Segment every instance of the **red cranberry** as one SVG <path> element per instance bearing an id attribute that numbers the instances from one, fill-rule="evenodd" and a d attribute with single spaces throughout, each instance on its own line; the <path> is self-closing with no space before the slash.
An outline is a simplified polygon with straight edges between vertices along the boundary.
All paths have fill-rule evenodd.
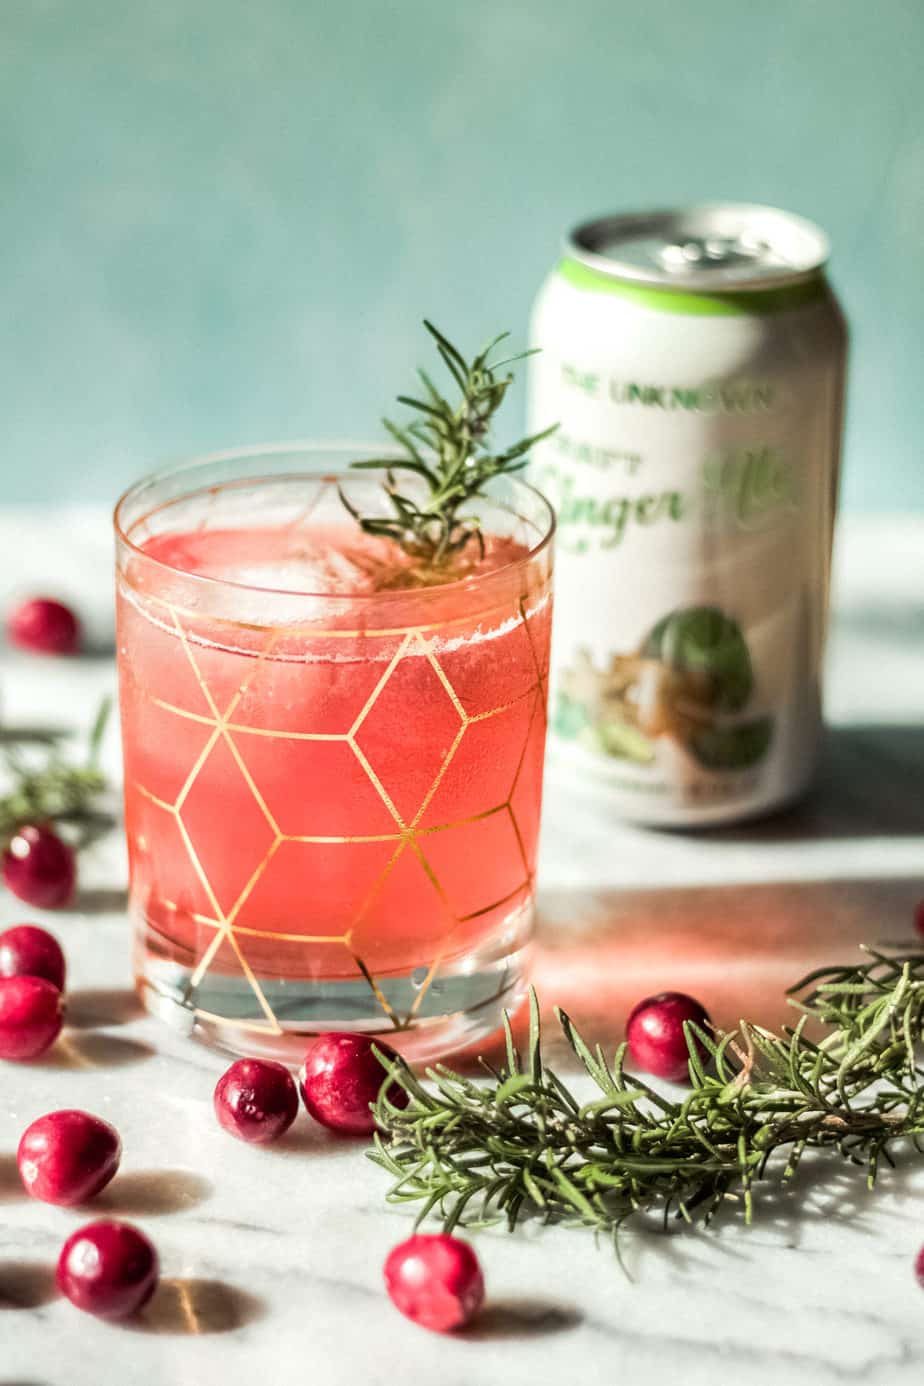
<path id="1" fill-rule="evenodd" d="M 63 1019 L 64 1001 L 58 989 L 45 979 L 31 976 L 19 976 L 0 979 L 0 1059 L 21 1060 L 37 1057 L 50 1047 L 59 1034 Z"/>
<path id="2" fill-rule="evenodd" d="M 326 1127 L 344 1134 L 367 1135 L 375 1131 L 375 1121 L 370 1108 L 377 1098 L 385 1077 L 385 1070 L 373 1051 L 374 1046 L 388 1060 L 398 1057 L 386 1043 L 365 1035 L 342 1032 L 331 1032 L 321 1035 L 310 1045 L 299 1073 L 299 1082 L 304 1103 L 310 1115 Z M 406 1107 L 408 1098 L 403 1088 L 393 1082 L 387 1094 L 396 1106 Z"/>
<path id="3" fill-rule="evenodd" d="M 108 1219 L 88 1224 L 77 1231 L 65 1242 L 58 1261 L 56 1278 L 59 1289 L 77 1308 L 105 1319 L 124 1319 L 142 1307 L 152 1295 L 158 1281 L 159 1267 L 157 1253 L 147 1236 L 129 1224 Z"/>
<path id="4" fill-rule="evenodd" d="M 919 935 L 924 935 L 924 898 L 917 905 L 914 912 L 914 926 Z"/>
<path id="5" fill-rule="evenodd" d="M 685 1021 L 691 1021 L 703 1029 L 710 1025 L 708 1014 L 700 1003 L 688 995 L 677 992 L 665 992 L 640 1001 L 628 1016 L 626 1031 L 630 1054 L 637 1067 L 673 1082 L 687 1081 L 689 1054 L 683 1027 Z M 705 1052 L 699 1044 L 700 1053 Z"/>
<path id="6" fill-rule="evenodd" d="M 109 1183 L 118 1169 L 121 1153 L 121 1142 L 117 1131 L 105 1121 L 80 1110 L 62 1110 L 47 1114 L 33 1122 L 22 1135 L 17 1152 L 17 1163 L 24 1186 L 32 1197 L 53 1204 L 67 1206 L 78 1204 L 90 1199 Z"/>
<path id="7" fill-rule="evenodd" d="M 920 1286 L 924 1289 L 924 1247 L 922 1247 L 915 1259 L 914 1266 L 915 1276 Z"/>
<path id="8" fill-rule="evenodd" d="M 214 1093 L 214 1108 L 218 1121 L 225 1130 L 249 1143 L 264 1144 L 276 1140 L 288 1129 L 297 1115 L 299 1103 L 297 1087 L 288 1069 L 278 1062 L 244 1058 L 235 1062 L 218 1081 Z"/>
<path id="9" fill-rule="evenodd" d="M 43 978 L 63 992 L 65 984 L 66 966 L 63 952 L 56 938 L 47 931 L 36 926 L 26 924 L 13 927 L 0 934 L 0 977 L 31 976 Z"/>
<path id="10" fill-rule="evenodd" d="M 51 909 L 65 905 L 72 896 L 76 878 L 75 855 L 73 849 L 46 826 L 31 825 L 20 828 L 10 841 L 3 858 L 3 881 L 14 895 L 36 907 Z"/>
<path id="11" fill-rule="evenodd" d="M 51 654 L 72 654 L 78 650 L 80 642 L 80 627 L 77 618 L 71 609 L 56 599 L 37 597 L 23 602 L 13 610 L 8 619 L 8 635 L 13 644 L 33 652 Z"/>
<path id="12" fill-rule="evenodd" d="M 449 1235 L 414 1235 L 393 1249 L 385 1262 L 384 1275 L 387 1291 L 393 1303 L 405 1316 L 421 1326 L 436 1332 L 447 1332 L 467 1326 L 485 1299 L 483 1276 L 475 1253 L 467 1243 Z"/>

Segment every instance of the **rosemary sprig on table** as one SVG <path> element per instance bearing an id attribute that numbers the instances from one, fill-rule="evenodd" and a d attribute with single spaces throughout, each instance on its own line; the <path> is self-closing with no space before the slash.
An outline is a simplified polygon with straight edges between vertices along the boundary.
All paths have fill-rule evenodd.
<path id="1" fill-rule="evenodd" d="M 106 787 L 106 779 L 99 767 L 99 752 L 110 710 L 110 699 L 106 698 L 101 704 L 89 733 L 86 758 L 82 764 L 74 764 L 64 756 L 58 746 L 53 744 L 42 765 L 34 764 L 22 754 L 20 743 L 28 739 L 13 732 L 0 733 L 0 756 L 5 763 L 11 785 L 0 797 L 0 844 L 13 835 L 17 829 L 27 824 L 63 820 L 85 820 L 91 816 L 97 799 Z"/>
<path id="2" fill-rule="evenodd" d="M 860 965 L 821 968 L 791 988 L 790 997 L 803 1016 L 779 1035 L 746 1021 L 729 1034 L 708 1034 L 689 1026 L 691 1092 L 679 1101 L 664 1096 L 624 1069 L 625 1043 L 610 1061 L 600 1047 L 589 1049 L 564 1011 L 556 1012 L 566 1040 L 601 1095 L 583 1102 L 541 1060 L 538 1004 L 532 995 L 527 1055 L 519 1055 L 506 1023 L 506 1065 L 482 1086 L 440 1065 L 426 1071 L 431 1086 L 424 1086 L 400 1060 L 386 1067 L 410 1098 L 404 1110 L 388 1101 L 385 1084 L 375 1110 L 382 1132 L 369 1156 L 393 1176 L 390 1203 L 421 1203 L 419 1220 L 433 1212 L 447 1228 L 506 1220 L 511 1230 L 527 1214 L 589 1227 L 614 1236 L 633 1214 L 653 1212 L 706 1222 L 730 1203 L 751 1220 L 754 1189 L 761 1181 L 787 1182 L 807 1149 L 827 1151 L 866 1168 L 869 1185 L 896 1142 L 909 1138 L 919 1151 L 924 1129 L 924 1071 L 914 1054 L 924 1026 L 924 953 L 890 957 L 867 948 L 869 960 Z M 811 1039 L 806 1029 L 817 1021 L 822 1037 Z M 709 1057 L 702 1063 L 697 1040 Z"/>
<path id="3" fill-rule="evenodd" d="M 515 472 L 527 466 L 529 449 L 554 428 L 526 437 L 502 451 L 492 450 L 489 434 L 491 423 L 515 377 L 502 369 L 534 353 L 528 351 L 492 361 L 492 353 L 510 334 L 500 334 L 470 361 L 428 321 L 423 322 L 460 396 L 454 404 L 447 400 L 424 369 L 418 371 L 425 398 L 400 395 L 397 401 L 412 410 L 414 417 L 402 427 L 385 417 L 384 426 L 403 450 L 404 456 L 362 459 L 351 464 L 355 469 L 384 471 L 384 488 L 391 514 L 362 515 L 341 489 L 342 502 L 366 533 L 391 539 L 430 568 L 440 568 L 475 538 L 483 551 L 483 540 L 478 517 L 462 511 L 467 503 L 484 495 L 484 486 L 499 474 Z M 418 478 L 418 484 L 402 488 L 397 475 L 402 471 Z"/>

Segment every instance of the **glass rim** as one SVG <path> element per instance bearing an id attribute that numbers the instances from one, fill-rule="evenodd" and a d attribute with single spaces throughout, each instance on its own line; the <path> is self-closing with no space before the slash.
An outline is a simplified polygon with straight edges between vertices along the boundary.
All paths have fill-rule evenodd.
<path id="1" fill-rule="evenodd" d="M 519 474 L 505 474 L 505 480 L 537 501 L 544 515 L 539 539 L 519 558 L 482 573 L 474 572 L 445 582 L 417 589 L 386 590 L 353 593 L 340 590 L 317 592 L 299 589 L 264 587 L 191 571 L 153 556 L 132 538 L 123 518 L 126 507 L 146 489 L 213 465 L 253 459 L 270 459 L 275 455 L 330 453 L 402 457 L 403 453 L 396 446 L 363 440 L 321 439 L 280 441 L 263 444 L 251 444 L 188 457 L 145 474 L 122 491 L 113 508 L 112 521 L 116 539 L 140 559 L 185 580 L 209 584 L 213 590 L 264 592 L 274 597 L 357 602 L 382 601 L 399 595 L 420 597 L 478 585 L 527 566 L 551 545 L 557 526 L 556 512 L 545 495 Z M 318 471 L 314 480 L 335 482 L 348 476 L 357 477 L 355 471 Z M 272 472 L 265 478 L 247 477 L 215 483 L 201 489 L 209 490 L 273 478 Z M 196 488 L 191 486 L 186 498 L 196 494 Z M 276 479 L 283 479 L 287 473 L 279 472 Z M 303 474 L 291 472 L 293 478 Z"/>

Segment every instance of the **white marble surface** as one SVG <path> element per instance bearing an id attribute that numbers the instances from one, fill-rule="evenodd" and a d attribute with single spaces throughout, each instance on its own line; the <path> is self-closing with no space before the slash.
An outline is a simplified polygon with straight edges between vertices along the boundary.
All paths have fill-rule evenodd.
<path id="1" fill-rule="evenodd" d="M 72 979 L 70 1026 L 45 1062 L 3 1066 L 0 1078 L 0 1386 L 206 1386 L 259 1379 L 271 1386 L 351 1386 L 438 1381 L 444 1386 L 598 1385 L 669 1378 L 694 1386 L 721 1378 L 743 1386 L 823 1386 L 827 1382 L 917 1383 L 924 1365 L 924 1298 L 910 1267 L 924 1236 L 924 1162 L 909 1159 L 870 1197 L 859 1178 L 807 1168 L 797 1191 L 783 1200 L 761 1199 L 750 1231 L 730 1222 L 716 1233 L 633 1234 L 625 1247 L 632 1281 L 587 1233 L 551 1229 L 478 1236 L 491 1302 L 478 1330 L 457 1341 L 431 1337 L 399 1318 L 381 1289 L 381 1265 L 388 1248 L 410 1231 L 410 1219 L 382 1202 L 386 1181 L 356 1146 L 333 1142 L 302 1118 L 279 1148 L 259 1151 L 231 1141 L 211 1118 L 210 1093 L 224 1060 L 139 1016 L 130 991 L 122 847 L 115 833 L 82 860 L 82 893 L 74 910 L 43 917 L 0 892 L 0 927 L 29 917 L 49 923 L 68 950 Z M 697 837 L 614 828 L 551 785 L 544 838 L 541 935 L 535 975 L 547 1000 L 563 1002 L 597 1037 L 617 1038 L 628 1003 L 657 986 L 693 989 L 724 1023 L 741 1013 L 778 1022 L 782 987 L 813 962 L 848 954 L 857 941 L 908 937 L 911 907 L 924 889 L 924 521 L 906 520 L 844 525 L 839 546 L 828 704 L 832 728 L 819 790 L 809 803 L 780 819 Z M 12 1160 L 20 1131 L 32 1118 L 56 1106 L 84 1106 L 113 1120 L 124 1137 L 123 1171 L 95 1207 L 139 1222 L 160 1247 L 165 1283 L 139 1324 L 119 1328 L 91 1320 L 54 1296 L 51 1271 L 62 1240 L 87 1214 L 54 1209 L 25 1199 Z M 63 517 L 0 514 L 0 603 L 15 589 L 45 588 L 50 571 L 79 599 L 102 646 L 108 631 L 109 539 L 104 516 L 85 512 Z M 64 663 L 0 654 L 0 706 L 7 724 L 37 727 L 84 723 L 114 672 L 106 655 Z"/>

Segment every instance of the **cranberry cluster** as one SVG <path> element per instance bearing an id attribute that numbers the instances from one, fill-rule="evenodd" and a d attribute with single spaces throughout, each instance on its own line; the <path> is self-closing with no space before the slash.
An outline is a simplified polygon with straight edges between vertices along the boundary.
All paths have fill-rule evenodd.
<path id="1" fill-rule="evenodd" d="M 387 1045 L 360 1034 L 332 1033 L 319 1036 L 308 1048 L 297 1085 L 286 1066 L 268 1060 L 241 1058 L 218 1081 L 212 1102 L 221 1126 L 243 1141 L 262 1145 L 278 1139 L 291 1125 L 299 1111 L 299 1089 L 306 1109 L 314 1119 L 341 1135 L 367 1135 L 375 1128 L 371 1108 L 382 1086 L 383 1064 L 398 1057 Z M 64 1109 L 42 1115 L 24 1130 L 17 1149 L 17 1164 L 24 1188 L 31 1197 L 63 1207 L 85 1204 L 107 1186 L 118 1171 L 122 1149 L 120 1135 L 110 1123 L 82 1110 Z M 139 1311 L 155 1291 L 159 1273 L 157 1251 L 142 1231 L 124 1222 L 104 1218 L 81 1227 L 65 1241 L 57 1263 L 57 1287 L 76 1307 L 104 1319 L 123 1319 Z M 33 1059 L 46 1050 L 61 1030 L 67 969 L 61 946 L 49 932 L 25 923 L 0 933 L 0 1059 Z M 384 1270 L 388 1292 L 399 1309 L 416 1322 L 440 1332 L 460 1327 L 469 1321 L 483 1299 L 483 1281 L 477 1260 L 468 1245 L 449 1236 L 412 1238 L 391 1252 Z M 387 1092 L 394 1105 L 406 1105 L 407 1093 L 393 1082 Z"/>
<path id="2" fill-rule="evenodd" d="M 60 1291 L 79 1308 L 102 1318 L 122 1319 L 138 1311 L 153 1294 L 158 1278 L 158 1257 L 152 1244 L 141 1231 L 127 1223 L 109 1219 L 92 1222 L 76 1230 L 65 1242 L 58 1259 L 56 1279 Z M 100 1192 L 118 1172 L 122 1142 L 116 1130 L 102 1119 L 80 1110 L 62 1110 L 47 1114 L 32 1123 L 23 1134 L 17 1152 L 17 1162 L 23 1185 L 31 1196 L 61 1207 L 83 1204 Z"/>
<path id="3" fill-rule="evenodd" d="M 10 928 L 0 935 L 0 1058 L 11 1060 L 33 1059 L 45 1052 L 58 1036 L 62 1025 L 65 1005 L 63 992 L 66 972 L 63 954 L 57 940 L 49 933 L 35 926 L 25 924 Z"/>
<path id="4" fill-rule="evenodd" d="M 273 1061 L 249 1058 L 237 1060 L 220 1079 L 214 1091 L 214 1109 L 221 1126 L 239 1139 L 258 1145 L 274 1141 L 290 1127 L 298 1112 L 298 1090 L 308 1114 L 325 1127 L 343 1136 L 365 1136 L 376 1129 L 372 1109 L 383 1084 L 383 1064 L 398 1057 L 386 1043 L 362 1034 L 332 1032 L 320 1035 L 309 1046 L 298 1075 L 298 1088 L 286 1067 Z M 397 1308 L 411 1320 L 434 1331 L 446 1332 L 464 1327 L 476 1313 L 484 1297 L 483 1276 L 475 1254 L 465 1242 L 448 1235 L 414 1236 L 393 1249 L 384 1267 L 386 1289 Z M 387 1099 L 395 1106 L 406 1106 L 408 1098 L 406 1091 L 394 1081 L 387 1087 Z"/>
<path id="5" fill-rule="evenodd" d="M 24 1188 L 31 1197 L 59 1206 L 81 1205 L 99 1193 L 115 1176 L 122 1156 L 120 1135 L 107 1121 L 79 1109 L 53 1111 L 32 1122 L 21 1136 L 17 1151 L 17 1165 Z M 60 945 L 50 933 L 34 925 L 20 924 L 0 933 L 0 1059 L 29 1060 L 41 1055 L 55 1040 L 62 1026 L 66 964 Z M 65 1242 L 57 1265 L 57 1283 L 62 1292 L 78 1307 L 105 1318 L 122 1318 L 138 1310 L 154 1291 L 158 1275 L 157 1253 L 143 1233 L 128 1224 L 104 1219 L 81 1228 Z"/>

